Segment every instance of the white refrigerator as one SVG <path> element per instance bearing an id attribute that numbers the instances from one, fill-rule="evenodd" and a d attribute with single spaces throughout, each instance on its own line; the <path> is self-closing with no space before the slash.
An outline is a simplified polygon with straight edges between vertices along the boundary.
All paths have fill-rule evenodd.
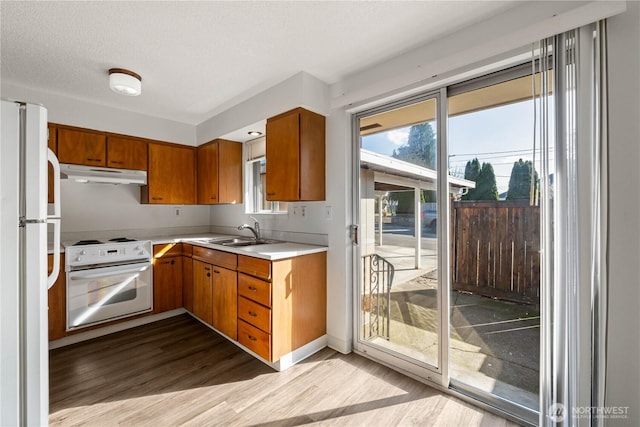
<path id="1" fill-rule="evenodd" d="M 1 100 L 0 141 L 0 426 L 39 426 L 48 424 L 48 311 L 47 290 L 55 281 L 59 272 L 60 243 L 59 167 L 55 156 L 47 146 L 48 133 L 46 109 L 41 106 L 19 102 Z M 47 251 L 48 223 L 53 225 L 54 271 L 47 276 Z M 48 161 L 54 165 L 54 191 L 56 203 L 49 207 L 47 201 Z M 49 208 L 54 215 L 48 215 Z"/>

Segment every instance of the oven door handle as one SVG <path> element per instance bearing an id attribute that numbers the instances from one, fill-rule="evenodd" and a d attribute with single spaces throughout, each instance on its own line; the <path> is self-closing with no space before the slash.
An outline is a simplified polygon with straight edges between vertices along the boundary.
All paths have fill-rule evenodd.
<path id="1" fill-rule="evenodd" d="M 124 266 L 118 266 L 110 267 L 79 271 L 73 271 L 69 272 L 69 278 L 72 280 L 77 280 L 92 279 L 111 276 L 115 274 L 125 274 L 130 272 L 143 271 L 147 269 L 152 265 L 149 261 L 144 263 L 134 264 L 130 264 L 123 268 Z"/>

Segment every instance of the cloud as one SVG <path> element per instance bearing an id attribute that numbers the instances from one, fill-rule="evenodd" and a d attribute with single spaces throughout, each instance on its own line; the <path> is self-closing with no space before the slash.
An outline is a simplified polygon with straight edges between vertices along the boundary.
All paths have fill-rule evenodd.
<path id="1" fill-rule="evenodd" d="M 386 135 L 389 142 L 395 146 L 398 147 L 405 145 L 407 143 L 409 135 L 409 129 L 398 129 L 392 130 L 387 132 Z"/>

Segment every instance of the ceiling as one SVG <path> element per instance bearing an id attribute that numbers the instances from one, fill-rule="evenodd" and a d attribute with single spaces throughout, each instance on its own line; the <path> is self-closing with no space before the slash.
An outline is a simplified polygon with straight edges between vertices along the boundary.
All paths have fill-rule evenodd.
<path id="1" fill-rule="evenodd" d="M 303 1 L 297 2 L 245 1 L 98 2 L 48 2 L 2 1 L 0 5 L 1 53 L 1 74 L 3 82 L 64 95 L 100 104 L 195 125 L 241 101 L 301 71 L 305 71 L 330 84 L 338 81 L 350 74 L 442 37 L 515 6 L 519 1 L 477 1 L 455 2 L 415 1 L 353 2 Z M 111 92 L 108 87 L 108 68 L 128 68 L 142 76 L 143 89 L 140 97 L 125 97 Z"/>

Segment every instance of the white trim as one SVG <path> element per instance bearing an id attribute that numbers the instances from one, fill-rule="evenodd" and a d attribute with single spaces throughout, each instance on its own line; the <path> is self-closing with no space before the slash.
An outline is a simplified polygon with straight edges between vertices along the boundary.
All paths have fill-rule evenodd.
<path id="1" fill-rule="evenodd" d="M 331 98 L 331 108 L 353 108 L 354 105 L 375 102 L 409 94 L 454 83 L 452 79 L 477 68 L 524 53 L 522 47 L 538 40 L 627 11 L 625 1 L 557 2 L 543 2 L 535 1 L 522 4 L 494 17 L 463 29 L 448 37 L 443 38 L 395 57 L 379 65 L 353 74 L 330 86 Z M 457 81 L 466 80 L 468 75 Z"/>

